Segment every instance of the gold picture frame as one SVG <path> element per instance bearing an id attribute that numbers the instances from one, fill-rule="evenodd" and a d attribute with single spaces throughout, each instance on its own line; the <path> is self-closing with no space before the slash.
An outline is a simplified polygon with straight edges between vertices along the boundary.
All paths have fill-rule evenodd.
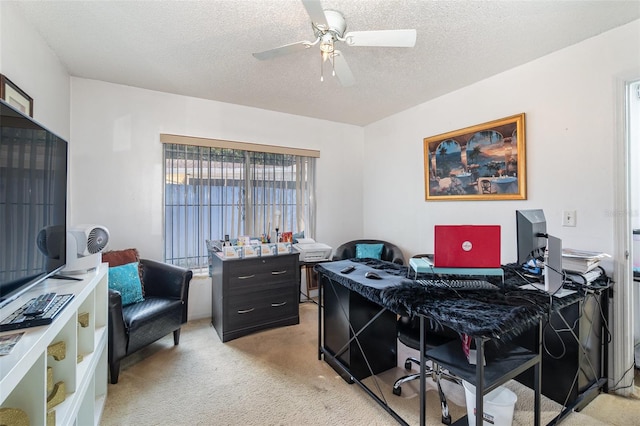
<path id="1" fill-rule="evenodd" d="M 429 201 L 480 200 L 526 200 L 525 113 L 508 117 L 434 136 L 424 138 L 425 199 Z"/>
<path id="2" fill-rule="evenodd" d="M 0 98 L 13 107 L 26 115 L 33 117 L 33 99 L 22 90 L 4 75 L 0 74 Z"/>

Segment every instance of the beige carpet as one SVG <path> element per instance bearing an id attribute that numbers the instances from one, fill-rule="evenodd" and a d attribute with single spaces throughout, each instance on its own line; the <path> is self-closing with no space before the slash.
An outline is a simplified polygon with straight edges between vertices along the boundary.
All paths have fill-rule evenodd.
<path id="1" fill-rule="evenodd" d="M 311 303 L 300 304 L 301 324 L 261 332 L 222 344 L 208 320 L 191 321 L 183 327 L 180 345 L 174 347 L 170 335 L 123 361 L 119 384 L 108 386 L 108 394 L 101 425 L 377 425 L 398 424 L 357 385 L 348 385 L 323 361 L 317 360 L 317 306 Z M 580 413 L 573 413 L 561 424 L 570 426 L 613 425 L 640 425 L 640 401 L 602 394 Z M 404 385 L 401 398 L 391 394 L 391 382 L 406 373 L 402 367 L 377 376 L 378 385 L 393 408 L 412 425 L 419 423 L 418 413 L 417 382 Z M 533 392 L 512 380 L 506 385 L 518 395 L 513 425 L 533 425 L 532 406 Z M 464 390 L 459 385 L 447 384 L 445 391 L 450 401 L 450 411 L 454 421 L 466 414 Z M 427 396 L 428 425 L 440 425 L 439 399 L 436 391 L 428 391 Z M 558 414 L 560 406 L 543 397 L 543 418 L 544 424 Z M 398 357 L 403 357 L 410 350 L 401 346 Z M 367 382 L 376 390 L 371 378 Z"/>

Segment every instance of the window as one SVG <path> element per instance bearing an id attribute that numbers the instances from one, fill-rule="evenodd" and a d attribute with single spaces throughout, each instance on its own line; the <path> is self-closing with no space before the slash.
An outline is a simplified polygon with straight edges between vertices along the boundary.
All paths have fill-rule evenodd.
<path id="1" fill-rule="evenodd" d="M 314 179 L 317 151 L 295 150 L 285 148 L 169 135 L 160 135 L 164 146 L 165 209 L 164 220 L 165 260 L 170 263 L 194 269 L 207 267 L 208 261 L 206 240 L 223 240 L 227 234 L 232 239 L 245 235 L 255 238 L 272 238 L 277 224 L 280 232 L 288 231 L 313 236 L 315 229 Z"/>

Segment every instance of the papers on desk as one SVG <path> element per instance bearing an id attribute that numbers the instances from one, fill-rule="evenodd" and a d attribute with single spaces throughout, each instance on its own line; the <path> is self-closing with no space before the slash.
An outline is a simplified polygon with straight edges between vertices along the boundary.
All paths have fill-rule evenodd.
<path id="1" fill-rule="evenodd" d="M 586 273 L 596 268 L 602 259 L 612 257 L 606 253 L 572 249 L 570 248 L 562 248 L 562 265 L 563 269 L 580 273 Z"/>
<path id="2" fill-rule="evenodd" d="M 577 293 L 575 292 L 577 291 L 564 288 L 560 288 L 553 291 L 549 291 L 548 287 L 543 283 L 532 283 L 524 285 L 518 287 L 523 290 L 534 290 L 543 291 L 548 293 L 557 298 L 562 298 L 571 294 Z"/>

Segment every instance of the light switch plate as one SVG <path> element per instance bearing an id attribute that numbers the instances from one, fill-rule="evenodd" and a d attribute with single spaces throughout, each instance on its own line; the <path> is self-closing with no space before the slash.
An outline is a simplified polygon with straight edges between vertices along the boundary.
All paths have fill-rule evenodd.
<path id="1" fill-rule="evenodd" d="M 574 210 L 564 210 L 563 213 L 562 222 L 562 226 L 571 227 L 575 227 L 576 225 L 576 211 Z"/>

